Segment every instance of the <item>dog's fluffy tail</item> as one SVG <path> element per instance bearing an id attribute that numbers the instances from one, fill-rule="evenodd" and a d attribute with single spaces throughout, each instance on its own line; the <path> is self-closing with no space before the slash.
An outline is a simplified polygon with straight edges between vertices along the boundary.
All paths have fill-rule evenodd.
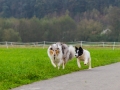
<path id="1" fill-rule="evenodd" d="M 71 58 L 75 57 L 75 49 L 71 44 L 69 47 L 70 54 L 69 59 L 73 59 Z"/>

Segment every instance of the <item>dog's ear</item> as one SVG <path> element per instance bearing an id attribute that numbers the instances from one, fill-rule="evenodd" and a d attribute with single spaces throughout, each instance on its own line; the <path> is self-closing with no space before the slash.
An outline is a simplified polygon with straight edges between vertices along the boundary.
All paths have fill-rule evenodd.
<path id="1" fill-rule="evenodd" d="M 81 54 L 83 54 L 83 50 L 82 47 L 79 47 L 79 50 Z"/>
<path id="2" fill-rule="evenodd" d="M 77 45 L 76 47 L 75 45 L 75 49 L 78 49 Z"/>
<path id="3" fill-rule="evenodd" d="M 59 48 L 56 49 L 59 50 Z"/>
<path id="4" fill-rule="evenodd" d="M 50 49 L 51 50 L 53 50 L 52 46 Z"/>

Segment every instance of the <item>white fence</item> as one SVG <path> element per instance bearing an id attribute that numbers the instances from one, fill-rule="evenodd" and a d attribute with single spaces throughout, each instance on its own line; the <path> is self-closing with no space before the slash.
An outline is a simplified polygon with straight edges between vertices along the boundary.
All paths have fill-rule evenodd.
<path id="1" fill-rule="evenodd" d="M 5 48 L 14 47 L 29 47 L 27 46 L 32 47 L 44 47 L 42 48 L 47 47 L 50 45 L 54 43 L 57 43 L 55 42 L 43 41 L 41 42 L 0 42 L 0 47 L 7 47 Z M 116 47 L 120 47 L 120 42 L 95 42 L 81 41 L 77 41 L 75 42 L 64 42 L 69 45 L 70 45 L 70 44 L 75 46 L 75 45 L 79 46 L 77 45 L 82 46 L 87 46 L 102 47 L 112 47 L 114 49 Z"/>

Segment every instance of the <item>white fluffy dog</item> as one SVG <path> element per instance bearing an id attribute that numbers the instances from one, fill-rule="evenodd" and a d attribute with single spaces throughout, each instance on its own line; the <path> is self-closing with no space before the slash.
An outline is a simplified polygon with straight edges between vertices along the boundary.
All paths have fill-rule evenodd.
<path id="1" fill-rule="evenodd" d="M 89 69 L 91 69 L 91 59 L 90 52 L 88 50 L 82 49 L 82 47 L 77 48 L 79 47 L 75 47 L 75 50 L 76 54 L 75 55 L 77 59 L 77 63 L 79 68 L 81 68 L 80 61 L 80 60 L 84 61 L 84 65 L 90 64 L 89 65 Z"/>
<path id="2" fill-rule="evenodd" d="M 58 42 L 57 43 L 50 45 L 47 52 L 53 66 L 56 67 L 58 66 L 58 70 L 60 67 L 62 63 L 63 69 L 65 68 L 65 64 L 66 64 L 68 60 L 72 59 L 75 55 L 75 48 L 72 46 L 68 46 L 65 44 Z"/>

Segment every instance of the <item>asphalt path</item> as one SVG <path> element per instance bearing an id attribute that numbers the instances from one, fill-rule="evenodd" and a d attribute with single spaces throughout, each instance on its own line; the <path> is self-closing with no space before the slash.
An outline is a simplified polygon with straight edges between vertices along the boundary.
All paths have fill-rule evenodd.
<path id="1" fill-rule="evenodd" d="M 11 90 L 120 90 L 120 62 L 118 63 L 117 63 L 109 65 L 93 68 L 91 70 L 87 70 L 79 71 L 65 75 L 57 77 L 47 80 L 45 80 L 41 81 L 26 85 L 24 85 L 20 87 L 13 89 Z"/>

